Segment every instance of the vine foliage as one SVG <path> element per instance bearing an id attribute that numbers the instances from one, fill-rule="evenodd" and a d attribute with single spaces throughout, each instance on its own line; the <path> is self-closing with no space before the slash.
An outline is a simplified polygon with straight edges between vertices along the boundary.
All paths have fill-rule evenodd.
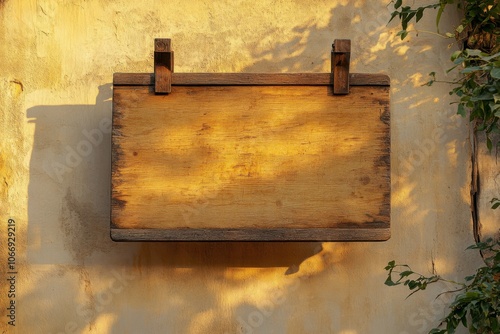
<path id="1" fill-rule="evenodd" d="M 493 334 L 500 332 L 500 243 L 489 239 L 484 242 L 480 242 L 467 248 L 476 249 L 489 254 L 485 261 L 485 265 L 477 269 L 476 273 L 465 278 L 465 283 L 460 283 L 448 280 L 437 275 L 425 276 L 414 271 L 406 264 L 397 264 L 393 261 L 389 262 L 385 269 L 388 275 L 385 284 L 389 286 L 404 285 L 412 291 L 408 297 L 419 291 L 424 290 L 431 284 L 442 281 L 456 285 L 456 289 L 444 293 L 458 293 L 450 306 L 450 311 L 438 326 L 432 329 L 428 334 L 453 334 L 462 325 L 468 329 L 470 333 Z"/>
<path id="2" fill-rule="evenodd" d="M 452 82 L 455 86 L 449 93 L 458 97 L 458 114 L 465 117 L 469 114 L 469 120 L 474 126 L 476 131 L 485 133 L 488 150 L 499 146 L 500 120 L 500 29 L 499 25 L 500 7 L 499 0 L 441 0 L 436 3 L 415 8 L 403 5 L 403 0 L 392 1 L 394 8 L 390 21 L 397 17 L 400 19 L 402 30 L 397 33 L 404 40 L 409 34 L 409 24 L 413 21 L 417 24 L 422 18 L 425 11 L 436 10 L 436 24 L 438 28 L 442 14 L 447 6 L 453 5 L 463 12 L 463 17 L 460 24 L 453 33 L 447 33 L 441 36 L 456 39 L 460 50 L 455 52 L 451 55 L 452 67 L 447 71 L 449 72 L 459 67 L 459 78 Z M 431 80 L 426 84 L 430 86 L 436 82 L 436 73 L 431 72 Z"/>
<path id="3" fill-rule="evenodd" d="M 394 8 L 389 22 L 398 17 L 401 22 L 401 29 L 398 33 L 402 40 L 408 36 L 410 23 L 420 21 L 426 11 L 433 10 L 436 14 L 437 33 L 446 38 L 455 38 L 460 48 L 451 55 L 452 64 L 448 72 L 458 69 L 458 80 L 451 82 L 454 86 L 449 93 L 458 97 L 457 113 L 464 117 L 468 117 L 476 132 L 483 132 L 486 137 L 486 145 L 490 151 L 494 146 L 498 150 L 500 142 L 500 56 L 499 29 L 500 0 L 440 0 L 436 3 L 415 8 L 403 4 L 403 0 L 393 0 Z M 411 291 L 410 296 L 419 291 L 425 290 L 429 285 L 438 282 L 446 282 L 456 285 L 456 289 L 444 293 L 458 293 L 450 306 L 448 314 L 437 327 L 432 329 L 428 334 L 452 334 L 461 326 L 466 327 L 470 333 L 485 334 L 500 334 L 500 242 L 490 239 L 485 242 L 479 242 L 467 248 L 480 250 L 486 264 L 479 268 L 473 275 L 466 277 L 464 283 L 447 280 L 437 275 L 426 276 L 413 271 L 408 265 L 398 264 L 394 261 L 389 262 L 385 269 L 388 275 L 385 284 L 389 286 L 404 285 Z M 463 14 L 461 23 L 453 33 L 439 34 L 439 23 L 444 10 L 449 6 L 456 6 Z M 492 209 L 500 209 L 500 199 L 494 197 L 491 201 Z M 426 85 L 430 86 L 437 82 L 436 73 L 431 72 L 431 79 Z"/>

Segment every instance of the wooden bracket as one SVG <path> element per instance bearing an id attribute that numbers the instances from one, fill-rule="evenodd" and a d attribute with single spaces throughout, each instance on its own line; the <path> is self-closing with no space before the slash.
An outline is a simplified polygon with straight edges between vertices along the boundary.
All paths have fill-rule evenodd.
<path id="1" fill-rule="evenodd" d="M 348 39 L 336 39 L 332 45 L 331 62 L 331 69 L 333 76 L 333 93 L 336 95 L 342 95 L 349 94 L 349 73 L 350 61 L 351 41 Z"/>
<path id="2" fill-rule="evenodd" d="M 174 55 L 172 50 L 171 52 L 171 39 L 159 38 L 155 39 L 154 58 L 154 71 L 155 83 L 154 88 L 156 94 L 166 94 L 171 93 L 172 74 L 174 70 Z"/>

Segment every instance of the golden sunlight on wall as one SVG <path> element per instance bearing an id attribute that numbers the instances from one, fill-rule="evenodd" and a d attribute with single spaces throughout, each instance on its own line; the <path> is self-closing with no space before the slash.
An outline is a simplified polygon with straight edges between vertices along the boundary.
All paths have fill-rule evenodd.
<path id="1" fill-rule="evenodd" d="M 0 249 L 5 249 L 8 219 L 16 221 L 15 297 L 8 297 L 6 251 L 1 252 L 0 328 L 7 333 L 325 333 L 353 334 L 374 333 L 419 333 L 431 328 L 443 314 L 444 303 L 433 298 L 446 287 L 441 285 L 405 300 L 406 290 L 384 286 L 384 267 L 390 259 L 408 263 L 423 273 L 435 272 L 457 280 L 471 273 L 481 263 L 476 253 L 463 251 L 472 241 L 468 196 L 470 167 L 466 123 L 455 115 L 447 85 L 423 88 L 427 73 L 434 71 L 445 77 L 448 59 L 447 41 L 423 32 L 400 42 L 395 24 L 386 25 L 391 13 L 386 0 L 366 1 L 331 0 L 311 2 L 295 0 L 235 1 L 92 1 L 4 0 L 0 2 L 0 134 L 0 194 L 1 208 Z M 172 37 L 176 72 L 328 72 L 330 68 L 330 48 L 335 37 L 352 39 L 351 72 L 387 73 L 391 78 L 392 193 L 391 240 L 380 243 L 237 243 L 114 243 L 109 239 L 111 82 L 113 72 L 152 72 L 154 37 Z M 15 300 L 15 327 L 8 324 L 11 300 Z M 435 31 L 433 19 L 422 20 L 422 30 Z M 450 29 L 457 18 L 445 17 L 440 29 Z M 364 122 L 353 115 L 353 122 Z"/>

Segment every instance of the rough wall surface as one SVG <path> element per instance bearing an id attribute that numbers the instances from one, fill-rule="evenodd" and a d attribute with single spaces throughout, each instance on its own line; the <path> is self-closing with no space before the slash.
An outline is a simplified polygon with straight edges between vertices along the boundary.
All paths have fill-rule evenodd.
<path id="1" fill-rule="evenodd" d="M 431 328 L 444 315 L 444 300 L 433 298 L 447 286 L 441 285 L 405 300 L 406 290 L 384 286 L 384 267 L 390 259 L 411 263 L 414 269 L 427 274 L 435 271 L 452 279 L 462 279 L 481 263 L 477 253 L 463 251 L 473 241 L 469 207 L 470 155 L 467 126 L 455 113 L 446 85 L 421 88 L 431 70 L 446 77 L 450 41 L 422 32 L 400 42 L 395 25 L 386 25 L 390 12 L 386 1 L 338 0 L 310 2 L 297 0 L 237 1 L 83 1 L 5 1 L 0 1 L 0 185 L 0 270 L 2 283 L 0 293 L 0 328 L 11 333 L 422 333 Z M 175 72 L 329 72 L 330 45 L 334 38 L 352 38 L 352 72 L 387 72 L 392 80 L 392 239 L 384 243 L 113 243 L 109 238 L 110 133 L 112 74 L 116 72 L 152 72 L 153 38 L 171 37 L 176 58 Z M 7 237 L 9 217 L 16 222 L 15 297 L 9 297 Z M 422 20 L 421 30 L 436 31 L 431 17 Z M 457 17 L 444 17 L 441 30 L 450 30 Z M 9 322 L 11 300 L 15 301 L 15 328 Z"/>

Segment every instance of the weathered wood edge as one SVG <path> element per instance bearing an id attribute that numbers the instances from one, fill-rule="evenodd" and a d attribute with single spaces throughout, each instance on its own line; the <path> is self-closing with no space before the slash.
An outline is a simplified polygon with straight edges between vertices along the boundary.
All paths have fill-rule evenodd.
<path id="1" fill-rule="evenodd" d="M 167 94 L 171 92 L 171 84 L 172 74 L 174 67 L 174 55 L 171 49 L 171 39 L 167 38 L 155 38 L 154 59 L 154 79 L 155 77 L 154 89 L 156 94 Z"/>
<path id="2" fill-rule="evenodd" d="M 350 77 L 349 73 L 350 65 L 351 41 L 350 39 L 335 39 L 332 48 L 331 66 L 332 66 L 331 72 L 332 72 L 334 81 L 333 86 L 333 95 L 344 95 L 349 93 L 350 81 Z"/>
<path id="3" fill-rule="evenodd" d="M 348 241 L 385 241 L 391 238 L 389 227 L 367 228 L 362 229 L 342 228 L 309 228 L 247 229 L 120 229 L 111 223 L 110 235 L 112 240 L 117 241 L 231 241 Z M 173 85 L 249 85 L 295 85 L 299 86 L 310 85 L 332 85 L 331 73 L 297 74 L 259 74 L 251 73 L 247 74 L 231 73 L 222 74 L 198 73 L 174 74 Z M 142 74 L 114 73 L 114 85 L 131 86 L 154 86 L 154 74 Z M 388 76 L 381 74 L 363 74 L 351 73 L 350 85 L 365 86 L 369 85 L 378 86 L 390 86 L 390 80 Z M 238 82 L 247 76 L 255 76 L 254 82 Z M 384 211 L 389 212 L 391 206 L 389 201 Z M 384 119 L 384 123 L 389 123 L 389 119 Z M 109 208 L 112 214 L 113 206 Z M 176 82 L 175 74 L 179 77 Z M 390 131 L 387 137 L 390 138 Z M 111 185 L 113 189 L 113 181 Z"/>
<path id="4" fill-rule="evenodd" d="M 199 86 L 208 85 L 296 85 L 302 86 L 307 85 L 333 85 L 332 73 L 225 73 L 172 73 L 172 85 L 184 86 L 189 85 L 195 85 Z M 155 81 L 154 73 L 114 73 L 113 78 L 113 85 L 118 86 L 153 86 Z M 349 82 L 350 86 L 390 86 L 390 79 L 387 75 L 383 74 L 350 73 Z"/>
<path id="5" fill-rule="evenodd" d="M 299 229 L 293 228 L 289 229 L 285 228 L 273 229 L 163 229 L 123 229 L 111 228 L 111 239 L 115 241 L 387 241 L 390 237 L 390 228 L 366 228 L 360 229 L 330 228 L 303 228 Z"/>

